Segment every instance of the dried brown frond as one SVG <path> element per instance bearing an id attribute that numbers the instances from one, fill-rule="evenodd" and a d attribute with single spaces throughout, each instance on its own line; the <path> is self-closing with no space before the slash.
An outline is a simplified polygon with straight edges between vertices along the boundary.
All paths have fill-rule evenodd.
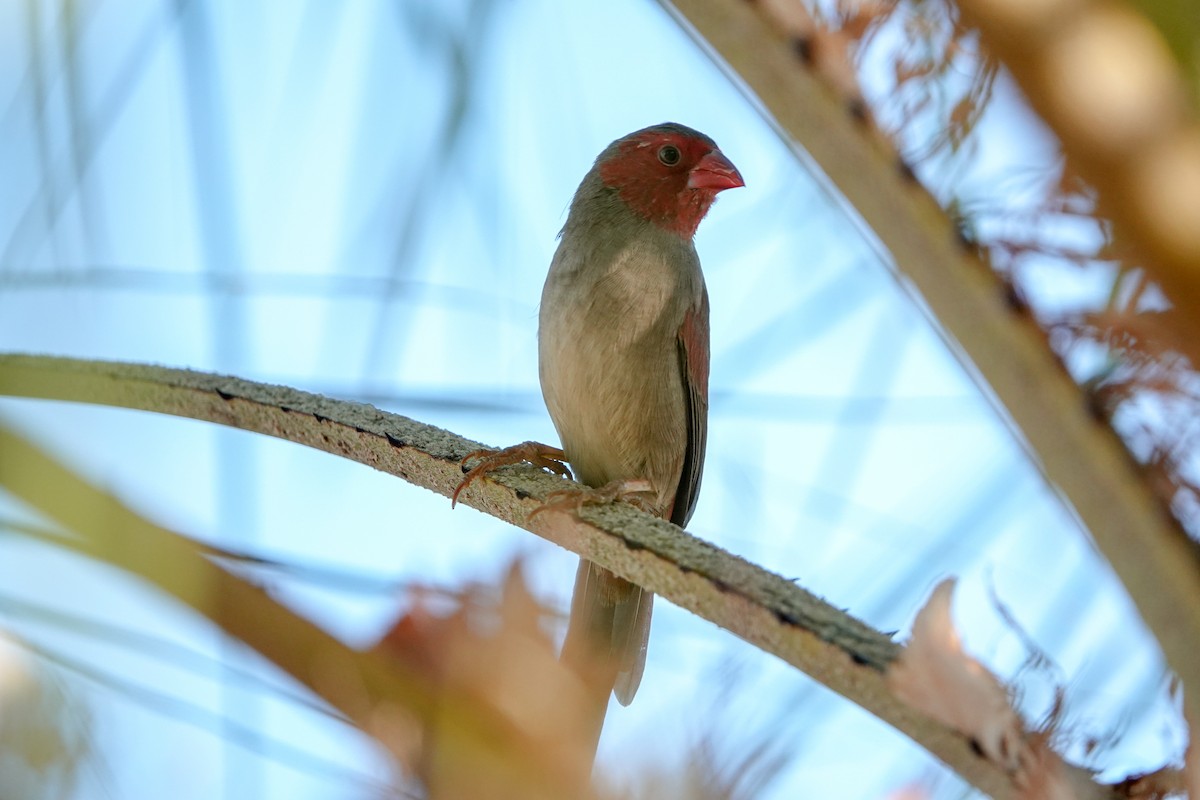
<path id="1" fill-rule="evenodd" d="M 528 591 L 519 563 L 511 566 L 498 592 L 487 586 L 469 586 L 449 613 L 438 614 L 416 592 L 412 606 L 380 640 L 376 648 L 431 677 L 437 691 L 471 699 L 472 704 L 488 707 L 550 760 L 573 776 L 580 797 L 592 796 L 588 787 L 591 764 L 590 743 L 580 725 L 586 709 L 583 691 L 576 676 L 558 662 L 556 648 L 541 624 L 546 611 Z M 437 717 L 425 727 L 402 715 L 389 718 L 387 730 L 376 731 L 382 737 L 389 737 L 393 752 L 400 754 L 404 767 L 423 782 L 433 797 L 509 797 L 503 782 L 485 767 L 466 768 L 479 762 L 467 760 L 446 747 L 442 727 L 463 721 Z M 511 797 L 525 797 L 530 790 L 527 786 L 513 786 Z"/>
<path id="2" fill-rule="evenodd" d="M 1076 800 L 1077 796 L 1071 785 L 1069 775 L 1062 760 L 1050 747 L 1049 736 L 1035 733 L 1029 740 L 1029 748 L 1027 760 L 1017 777 L 1018 789 L 1017 800 Z"/>
<path id="3" fill-rule="evenodd" d="M 950 615 L 950 605 L 956 581 L 948 578 L 938 585 L 914 621 L 911 639 L 899 658 L 887 671 L 887 683 L 892 692 L 909 705 L 971 737 L 987 757 L 1011 771 L 1017 771 L 1025 761 L 1027 750 L 1019 717 L 1010 705 L 1008 695 L 1002 684 L 985 666 L 965 652 Z"/>

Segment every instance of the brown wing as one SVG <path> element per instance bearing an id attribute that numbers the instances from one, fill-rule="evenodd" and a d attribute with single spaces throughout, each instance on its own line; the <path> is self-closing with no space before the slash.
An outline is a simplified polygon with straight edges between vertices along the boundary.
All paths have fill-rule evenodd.
<path id="1" fill-rule="evenodd" d="M 686 526 L 693 513 L 700 489 L 705 454 L 708 411 L 708 386 L 710 359 L 709 330 L 709 306 L 706 288 L 698 306 L 688 311 L 678 335 L 678 349 L 687 416 L 688 439 L 679 483 L 669 519 L 681 527 Z"/>

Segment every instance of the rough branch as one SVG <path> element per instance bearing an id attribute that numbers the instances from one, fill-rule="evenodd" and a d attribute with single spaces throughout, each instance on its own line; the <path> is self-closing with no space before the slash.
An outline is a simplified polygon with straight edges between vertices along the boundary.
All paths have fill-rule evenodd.
<path id="1" fill-rule="evenodd" d="M 786 580 L 685 533 L 669 523 L 625 506 L 585 508 L 582 521 L 557 513 L 527 517 L 547 493 L 563 486 L 559 478 L 528 468 L 505 469 L 463 493 L 460 501 L 534 533 L 599 563 L 786 661 L 905 733 L 983 791 L 997 798 L 1013 796 L 1012 780 L 997 767 L 976 754 L 967 738 L 910 710 L 889 693 L 882 674 L 901 649 L 887 637 Z M 448 497 L 461 477 L 460 458 L 480 445 L 444 430 L 362 404 L 334 400 L 298 390 L 198 372 L 143 365 L 0 354 L 0 395 L 103 404 L 211 421 L 300 443 L 362 463 Z M 290 650 L 257 640 L 264 628 L 244 625 L 226 629 L 271 658 L 291 659 Z M 1088 791 L 1080 798 L 1116 796 L 1107 788 L 1085 781 Z M 293 665 L 280 664 L 294 674 L 304 674 Z"/>

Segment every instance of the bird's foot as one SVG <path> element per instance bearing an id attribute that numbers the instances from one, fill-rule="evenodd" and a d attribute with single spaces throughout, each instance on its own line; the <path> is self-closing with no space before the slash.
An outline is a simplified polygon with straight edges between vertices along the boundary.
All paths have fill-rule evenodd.
<path id="1" fill-rule="evenodd" d="M 586 506 L 602 505 L 620 500 L 648 513 L 657 513 L 655 506 L 656 493 L 651 482 L 645 479 L 625 479 L 613 481 L 601 487 L 574 486 L 554 491 L 548 494 L 544 503 L 530 513 L 529 517 L 548 511 L 557 511 L 577 514 Z"/>
<path id="2" fill-rule="evenodd" d="M 456 505 L 458 497 L 463 490 L 478 478 L 502 466 L 526 463 L 543 468 L 568 479 L 574 477 L 566 463 L 566 456 L 562 450 L 537 442 L 528 441 L 520 444 L 498 450 L 484 449 L 471 452 L 461 460 L 460 465 L 465 469 L 467 462 L 478 459 L 478 463 L 465 473 L 463 478 L 451 495 L 452 508 Z"/>

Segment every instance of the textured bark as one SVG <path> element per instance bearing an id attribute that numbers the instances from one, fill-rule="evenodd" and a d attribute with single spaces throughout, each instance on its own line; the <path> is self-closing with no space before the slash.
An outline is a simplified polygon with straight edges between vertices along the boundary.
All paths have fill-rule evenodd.
<path id="1" fill-rule="evenodd" d="M 998 799 L 1014 796 L 1012 778 L 978 754 L 966 737 L 904 706 L 886 689 L 884 672 L 901 650 L 891 639 L 785 579 L 692 536 L 668 522 L 623 505 L 584 508 L 580 519 L 555 512 L 528 517 L 548 493 L 563 486 L 562 479 L 528 467 L 503 468 L 463 491 L 460 502 L 527 529 L 642 586 L 786 661 L 909 736 L 978 788 Z M 154 411 L 219 423 L 304 444 L 362 463 L 449 497 L 462 475 L 458 459 L 481 446 L 450 432 L 361 404 L 334 400 L 288 388 L 203 373 L 143 365 L 0 354 L 0 395 L 75 401 Z M 268 596 L 219 571 L 186 545 L 169 543 L 165 532 L 143 529 L 153 547 L 134 546 L 153 555 L 133 554 L 119 539 L 108 542 L 122 558 L 100 555 L 155 582 L 273 660 L 362 724 L 371 707 L 386 707 L 397 691 L 419 710 L 421 686 L 400 674 L 390 683 L 385 665 L 364 654 L 341 654 L 338 670 L 359 670 L 362 695 L 338 699 L 312 675 L 311 651 L 338 644 L 307 622 L 259 624 L 254 619 L 279 613 Z M 86 528 L 121 507 L 110 498 L 102 512 L 69 511 L 60 507 L 63 474 L 30 476 L 26 467 L 36 450 L 13 451 L 16 440 L 8 434 L 0 444 L 0 483 L 71 528 Z M 1092 783 L 1079 771 L 1080 800 L 1119 796 L 1109 788 Z M 188 567 L 147 576 L 145 570 L 179 561 Z M 300 643 L 271 633 L 272 629 L 295 632 Z M 189 574 L 186 585 L 174 586 L 173 579 Z"/>

